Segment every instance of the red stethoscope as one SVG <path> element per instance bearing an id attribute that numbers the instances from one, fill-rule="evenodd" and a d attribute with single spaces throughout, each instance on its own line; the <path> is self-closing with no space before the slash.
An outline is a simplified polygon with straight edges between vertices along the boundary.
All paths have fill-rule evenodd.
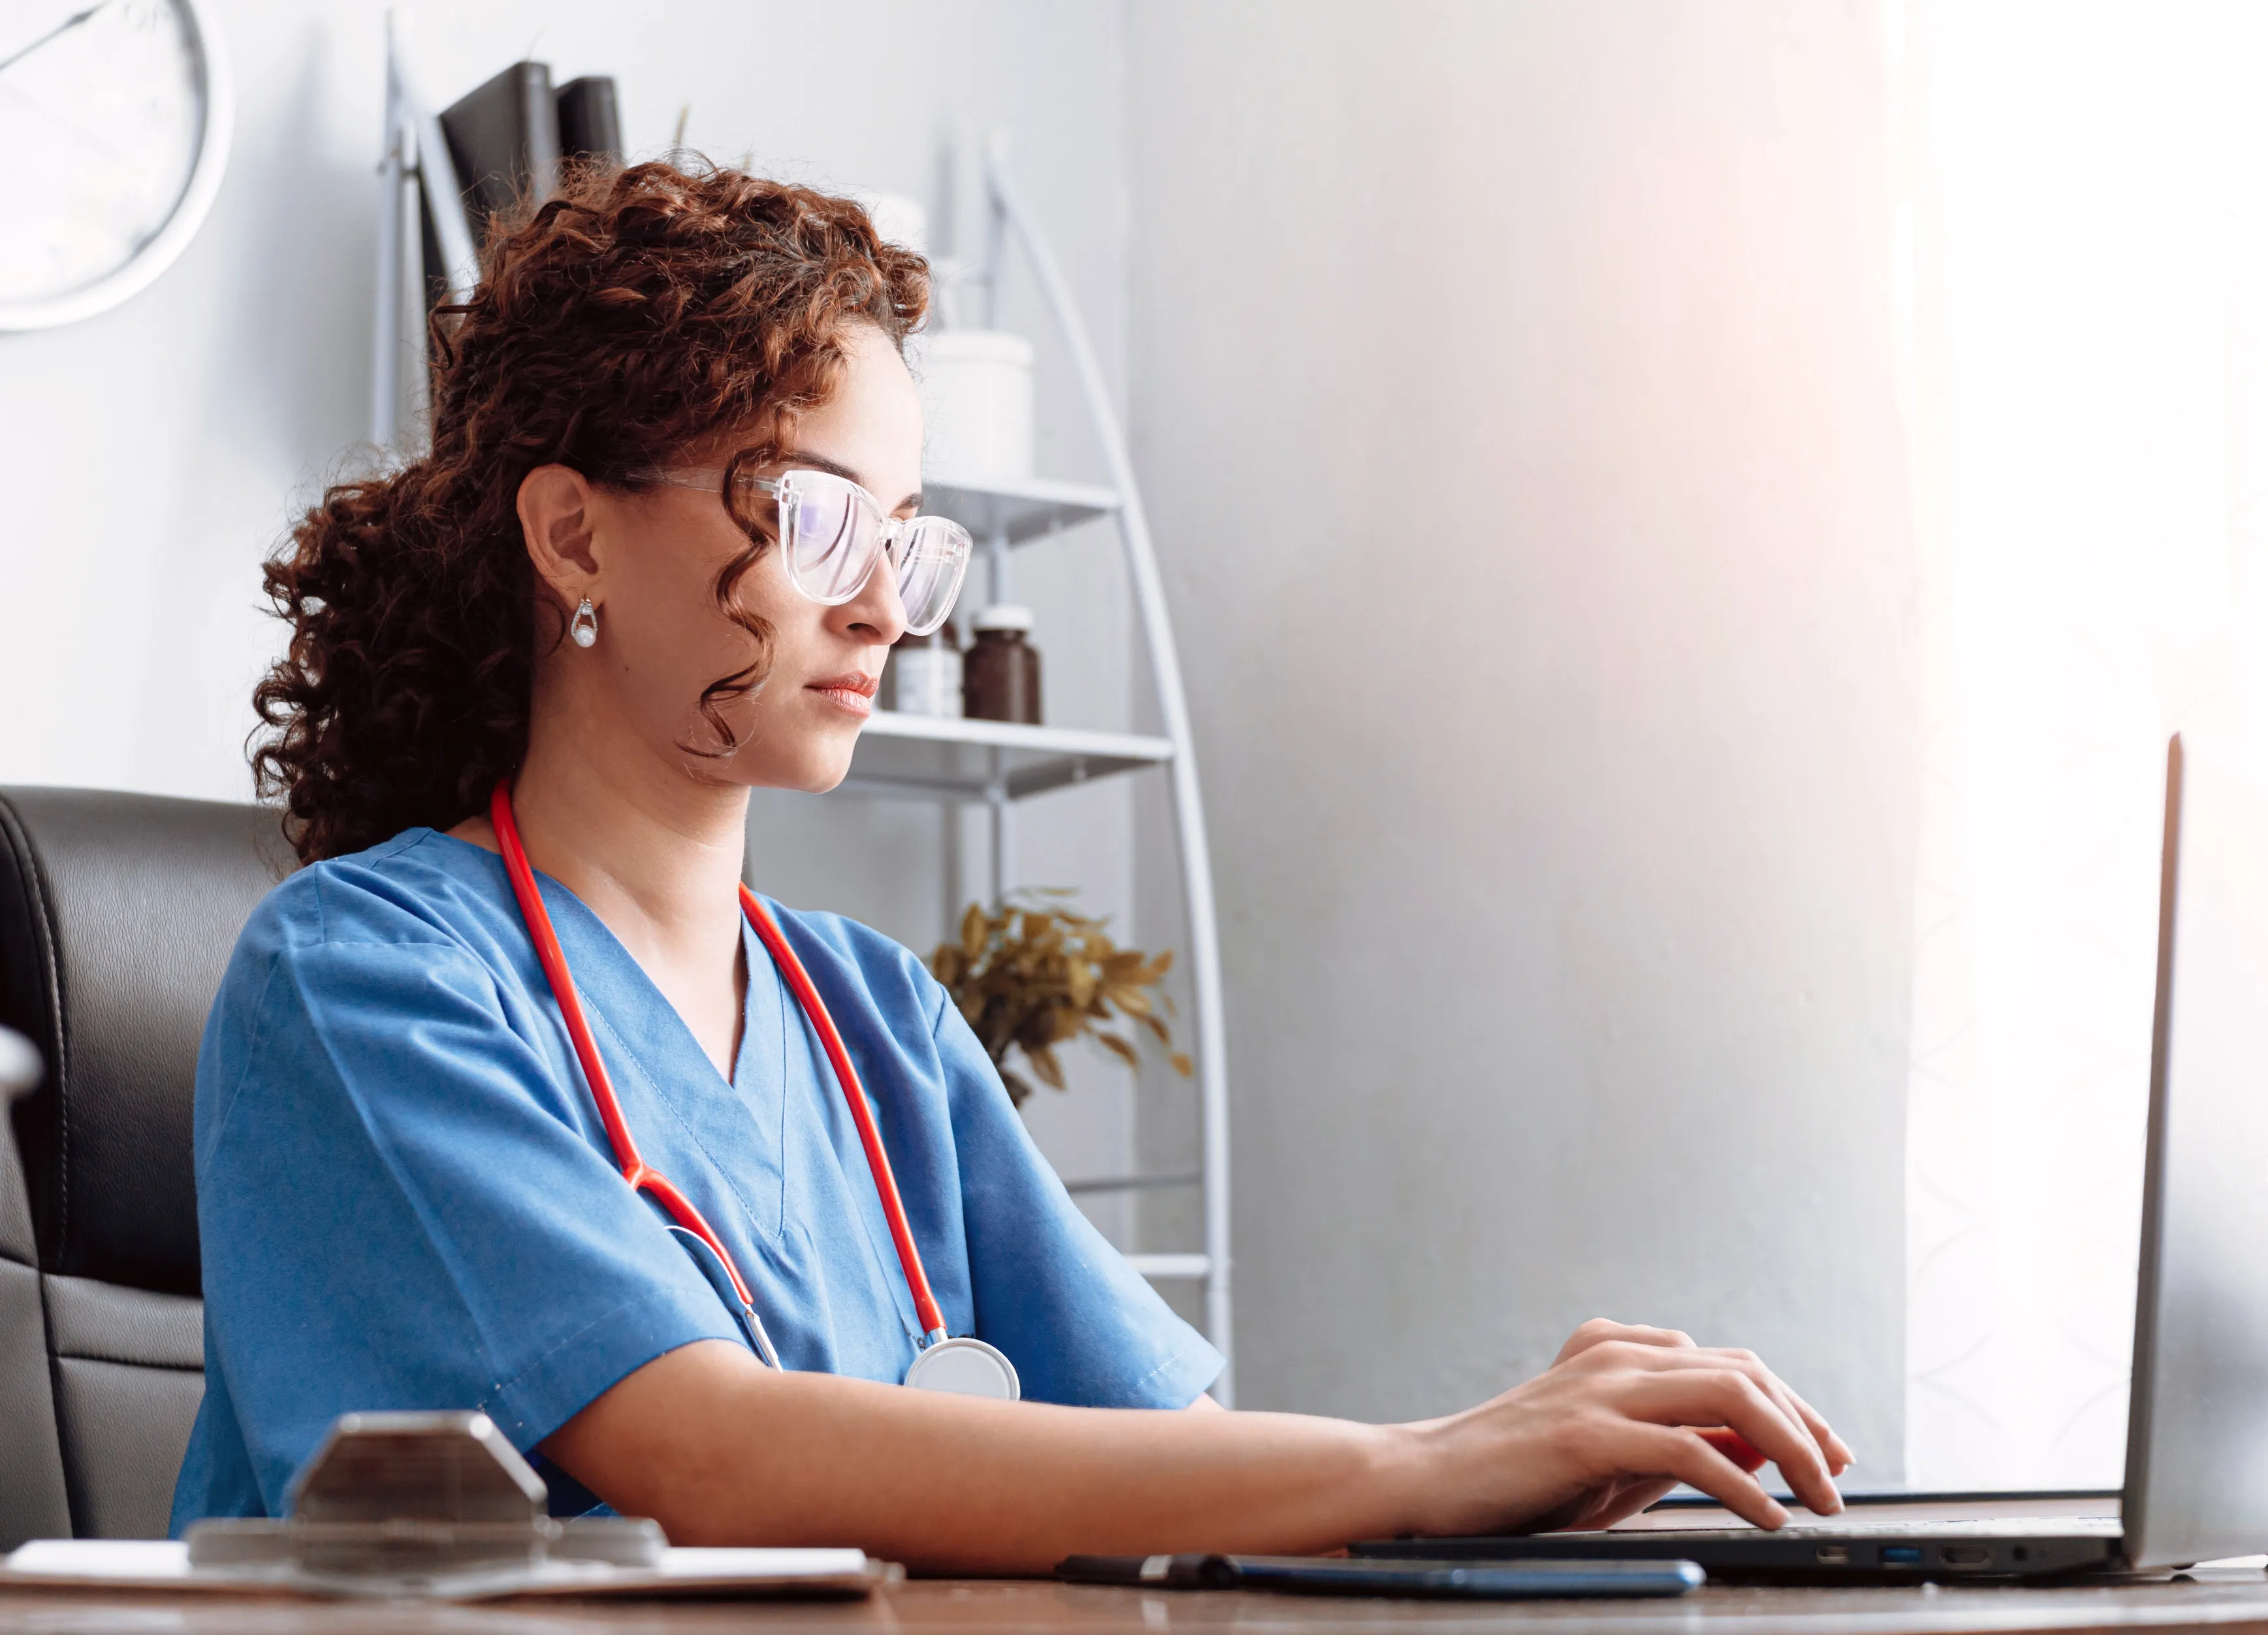
<path id="1" fill-rule="evenodd" d="M 836 1026 L 802 963 L 764 906 L 744 883 L 739 891 L 744 914 L 791 989 L 829 1060 L 859 1137 L 923 1332 L 903 1383 L 910 1387 L 1011 1400 L 1020 1397 L 1020 1382 L 1012 1364 L 998 1349 L 973 1337 L 949 1337 L 922 1264 L 887 1158 L 855 1069 Z M 689 1199 L 640 1156 L 583 1011 L 573 982 L 518 831 L 507 785 L 499 782 L 491 797 L 490 815 L 526 929 L 563 1018 L 593 1101 L 626 1182 L 659 1203 L 713 1285 L 720 1270 L 725 1281 L 718 1287 L 757 1354 L 771 1367 L 783 1366 L 754 1305 L 752 1294 L 724 1243 Z"/>

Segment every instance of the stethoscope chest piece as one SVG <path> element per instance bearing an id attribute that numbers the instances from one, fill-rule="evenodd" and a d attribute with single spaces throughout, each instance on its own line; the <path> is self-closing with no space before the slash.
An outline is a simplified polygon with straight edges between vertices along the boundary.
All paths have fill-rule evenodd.
<path id="1" fill-rule="evenodd" d="M 919 1352 L 905 1375 L 904 1383 L 909 1388 L 1009 1401 L 1020 1400 L 1020 1381 L 1012 1363 L 1000 1350 L 980 1339 L 961 1336 L 935 1341 Z"/>

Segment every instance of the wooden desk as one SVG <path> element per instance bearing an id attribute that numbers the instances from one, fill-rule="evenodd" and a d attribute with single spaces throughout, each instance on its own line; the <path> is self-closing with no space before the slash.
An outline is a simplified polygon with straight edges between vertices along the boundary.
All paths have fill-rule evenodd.
<path id="1" fill-rule="evenodd" d="M 2024 1631 L 2199 1630 L 2268 1632 L 2268 1578 L 2253 1571 L 2174 1581 L 2052 1588 L 1749 1589 L 1712 1587 L 1680 1600 L 1645 1602 L 1561 1602 L 1520 1604 L 1297 1597 L 1244 1592 L 1162 1593 L 1031 1582 L 937 1580 L 904 1583 L 863 1603 L 549 1603 L 526 1606 L 457 1607 L 58 1594 L 0 1594 L 0 1631 L 70 1635 L 122 1631 L 168 1635 L 579 1635 L 762 1629 L 983 1631 L 1261 1631 L 1264 1635 L 1336 1635 L 1392 1625 L 1435 1633 L 1580 1630 L 1594 1635 L 1999 1635 Z"/>

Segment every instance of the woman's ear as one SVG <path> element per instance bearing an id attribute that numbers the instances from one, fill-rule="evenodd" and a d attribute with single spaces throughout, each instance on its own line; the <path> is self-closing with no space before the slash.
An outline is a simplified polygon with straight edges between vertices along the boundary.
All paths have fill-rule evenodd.
<path id="1" fill-rule="evenodd" d="M 571 606 L 586 596 L 597 597 L 602 568 L 593 545 L 592 486 L 581 474 L 563 465 L 551 464 L 535 468 L 524 477 L 516 496 L 516 507 L 529 556 L 538 576 Z"/>

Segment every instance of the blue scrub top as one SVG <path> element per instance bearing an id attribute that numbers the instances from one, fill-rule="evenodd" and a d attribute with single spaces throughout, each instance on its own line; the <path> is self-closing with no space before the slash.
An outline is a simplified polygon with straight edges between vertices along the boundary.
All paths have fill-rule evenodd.
<path id="1" fill-rule="evenodd" d="M 387 1409 L 481 1409 L 526 1452 L 631 1371 L 696 1339 L 746 1344 L 730 1313 L 654 1207 L 622 1182 L 497 855 L 421 828 L 364 852 L 306 867 L 269 895 L 238 941 L 203 1035 L 195 1094 L 195 1149 L 205 1300 L 206 1389 L 173 1498 L 173 1532 L 202 1517 L 282 1514 L 290 1480 L 341 1412 Z M 1223 1365 L 1079 1212 L 1026 1132 L 986 1055 L 946 995 L 910 952 L 858 923 L 770 906 L 833 1013 L 865 1085 L 930 1279 L 952 1333 L 980 1336 L 1012 1359 L 1027 1399 L 1089 1406 L 1182 1408 Z M 729 1085 L 634 960 L 573 893 L 537 878 L 641 1154 L 689 1197 L 730 1248 L 785 1366 L 897 1383 L 915 1355 L 919 1327 L 856 1131 L 815 1035 L 753 932 L 743 929 L 749 991 L 740 1054 Z M 541 1465 L 561 1514 L 596 1502 L 562 1472 Z"/>

